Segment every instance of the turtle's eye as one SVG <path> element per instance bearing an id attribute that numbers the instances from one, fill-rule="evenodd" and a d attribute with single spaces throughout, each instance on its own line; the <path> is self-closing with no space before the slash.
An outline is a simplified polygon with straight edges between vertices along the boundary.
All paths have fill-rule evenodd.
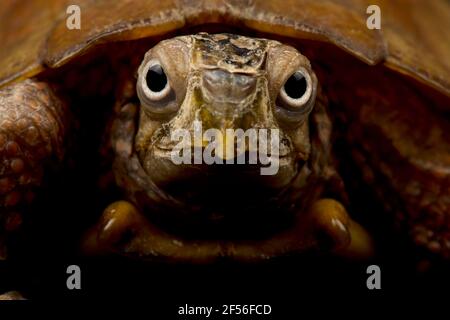
<path id="1" fill-rule="evenodd" d="M 169 95 L 171 90 L 169 82 L 164 70 L 159 61 L 155 60 L 150 60 L 147 64 L 143 71 L 141 82 L 143 92 L 148 99 L 152 101 L 159 101 L 165 98 Z"/>
<path id="2" fill-rule="evenodd" d="M 169 86 L 166 74 L 160 64 L 155 64 L 151 66 L 150 66 L 147 72 L 146 79 L 146 84 L 152 95 L 156 98 L 163 93 L 166 88 L 167 90 Z"/>
<path id="3" fill-rule="evenodd" d="M 280 104 L 285 107 L 294 111 L 302 111 L 303 107 L 307 104 L 312 93 L 312 83 L 311 78 L 308 73 L 304 70 L 301 69 L 294 72 L 287 80 L 281 89 L 279 96 Z"/>
<path id="4" fill-rule="evenodd" d="M 300 123 L 311 110 L 314 104 L 314 84 L 311 76 L 303 67 L 291 74 L 282 87 L 279 93 L 276 101 L 277 109 L 277 113 L 280 118 L 289 122 Z"/>
<path id="5" fill-rule="evenodd" d="M 166 113 L 176 111 L 177 106 L 175 101 L 176 96 L 174 91 L 171 87 L 169 79 L 165 72 L 163 67 L 159 61 L 154 59 L 148 62 L 144 67 L 142 71 L 139 75 L 137 90 L 139 98 L 144 106 L 148 107 L 149 110 L 154 113 Z"/>

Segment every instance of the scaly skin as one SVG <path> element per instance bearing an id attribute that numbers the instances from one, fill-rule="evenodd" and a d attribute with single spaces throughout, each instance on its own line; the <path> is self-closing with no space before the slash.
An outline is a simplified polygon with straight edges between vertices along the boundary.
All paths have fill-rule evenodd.
<path id="1" fill-rule="evenodd" d="M 6 242 L 7 234 L 15 230 L 19 227 L 28 206 L 32 201 L 37 187 L 41 186 L 45 167 L 51 159 L 62 159 L 64 152 L 63 145 L 66 127 L 67 110 L 62 102 L 57 98 L 48 84 L 31 80 L 27 80 L 21 83 L 15 84 L 0 90 L 0 224 L 0 239 Z"/>

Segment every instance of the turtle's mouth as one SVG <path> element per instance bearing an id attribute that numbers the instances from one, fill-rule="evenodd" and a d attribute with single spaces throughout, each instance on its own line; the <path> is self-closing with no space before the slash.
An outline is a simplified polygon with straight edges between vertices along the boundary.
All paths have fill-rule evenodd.
<path id="1" fill-rule="evenodd" d="M 220 159 L 220 163 L 209 163 L 195 158 L 195 149 L 192 150 L 192 155 L 187 163 L 174 163 L 172 157 L 174 149 L 154 144 L 143 157 L 139 160 L 148 177 L 167 194 L 182 202 L 191 204 L 195 206 L 210 200 L 215 203 L 215 207 L 225 205 L 224 201 L 242 204 L 246 202 L 261 202 L 269 197 L 278 195 L 279 191 L 287 187 L 300 170 L 305 161 L 298 158 L 293 150 L 284 150 L 275 154 L 265 154 L 266 159 L 271 159 L 263 163 L 255 156 L 246 151 L 239 156 L 229 159 Z M 195 203 L 198 197 L 199 203 Z"/>

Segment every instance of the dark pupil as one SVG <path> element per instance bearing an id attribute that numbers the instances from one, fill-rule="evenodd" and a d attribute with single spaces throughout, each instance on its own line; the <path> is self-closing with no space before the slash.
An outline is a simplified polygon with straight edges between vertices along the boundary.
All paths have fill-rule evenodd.
<path id="1" fill-rule="evenodd" d="M 149 89 L 154 92 L 159 92 L 164 89 L 167 83 L 167 78 L 161 66 L 159 65 L 154 65 L 149 68 L 149 69 L 146 76 L 146 82 Z"/>
<path id="2" fill-rule="evenodd" d="M 302 97 L 306 91 L 307 87 L 307 82 L 304 76 L 299 72 L 295 72 L 286 82 L 284 86 L 285 91 L 286 93 L 290 98 L 297 99 Z"/>

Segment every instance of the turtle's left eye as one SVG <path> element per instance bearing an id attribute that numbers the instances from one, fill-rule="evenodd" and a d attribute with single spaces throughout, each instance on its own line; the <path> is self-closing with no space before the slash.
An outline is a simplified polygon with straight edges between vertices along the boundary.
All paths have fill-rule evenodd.
<path id="1" fill-rule="evenodd" d="M 302 72 L 298 71 L 295 72 L 295 73 L 290 76 L 284 85 L 282 89 L 286 95 L 288 97 L 294 100 L 297 100 L 303 97 L 307 91 L 308 85 L 308 83 L 305 77 Z"/>
<path id="2" fill-rule="evenodd" d="M 287 80 L 283 86 L 280 91 L 279 98 L 279 103 L 281 106 L 293 111 L 305 111 L 303 107 L 307 105 L 310 98 L 312 94 L 312 81 L 310 76 L 306 70 L 300 69 L 292 74 Z"/>

